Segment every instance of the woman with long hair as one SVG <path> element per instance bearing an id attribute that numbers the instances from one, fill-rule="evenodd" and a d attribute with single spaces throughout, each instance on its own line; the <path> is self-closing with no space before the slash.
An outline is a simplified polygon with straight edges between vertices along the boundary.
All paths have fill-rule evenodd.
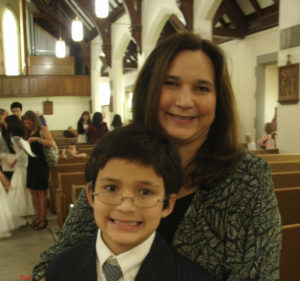
<path id="1" fill-rule="evenodd" d="M 173 213 L 161 221 L 158 230 L 173 247 L 177 251 L 203 267 L 219 281 L 279 280 L 279 261 L 281 245 L 281 221 L 271 175 L 270 166 L 260 158 L 253 154 L 244 150 L 239 144 L 237 118 L 234 95 L 226 65 L 226 58 L 218 47 L 194 34 L 183 32 L 170 37 L 158 45 L 149 56 L 141 70 L 136 82 L 133 99 L 133 122 L 144 125 L 163 132 L 171 139 L 178 148 L 185 180 L 179 192 Z M 49 260 L 63 250 L 85 239 L 95 231 L 96 225 L 84 191 L 80 196 L 65 222 L 58 241 L 43 254 L 41 262 L 34 270 L 34 279 L 44 276 Z"/>
<path id="2" fill-rule="evenodd" d="M 88 127 L 91 122 L 90 117 L 90 115 L 88 111 L 84 111 L 81 115 L 81 116 L 77 123 L 77 131 L 78 135 L 77 139 L 77 143 L 87 143 L 87 138 L 86 131 Z"/>
<path id="3" fill-rule="evenodd" d="M 30 190 L 36 212 L 36 217 L 32 225 L 35 230 L 39 230 L 45 228 L 48 223 L 46 214 L 47 208 L 47 192 L 48 186 L 49 168 L 45 159 L 43 150 L 43 146 L 52 147 L 54 143 L 52 136 L 47 127 L 41 125 L 40 121 L 37 115 L 32 111 L 27 111 L 24 115 L 23 119 L 25 130 L 25 138 L 30 144 L 32 152 L 36 155 L 36 157 L 28 156 L 27 177 L 27 186 Z"/>
<path id="4" fill-rule="evenodd" d="M 93 116 L 92 121 L 89 125 L 87 129 L 87 133 L 88 141 L 89 143 L 93 144 L 104 135 L 108 132 L 108 128 L 106 123 L 103 121 L 103 117 L 102 113 L 98 112 L 95 112 Z"/>
<path id="5" fill-rule="evenodd" d="M 114 128 L 121 127 L 123 124 L 121 118 L 122 117 L 118 114 L 115 114 L 113 117 L 113 119 L 111 125 L 111 130 L 116 129 Z"/>
<path id="6" fill-rule="evenodd" d="M 24 129 L 22 121 L 15 115 L 8 115 L 5 121 L 5 125 L 7 133 L 10 137 L 11 145 L 14 151 L 14 158 L 9 162 L 7 164 L 14 168 L 13 174 L 10 182 L 10 186 L 8 194 L 8 199 L 14 214 L 15 215 L 23 218 L 23 224 L 28 223 L 31 216 L 35 214 L 32 198 L 29 191 L 26 187 L 27 181 L 27 177 L 28 155 L 24 150 L 21 143 L 22 138 L 24 134 Z"/>

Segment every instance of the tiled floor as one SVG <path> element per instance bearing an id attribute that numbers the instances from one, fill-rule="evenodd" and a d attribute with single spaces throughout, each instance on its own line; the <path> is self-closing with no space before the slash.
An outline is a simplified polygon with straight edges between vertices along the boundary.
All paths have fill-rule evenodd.
<path id="1" fill-rule="evenodd" d="M 0 239 L 0 281 L 13 281 L 22 280 L 20 276 L 24 275 L 27 279 L 31 273 L 34 266 L 39 260 L 40 254 L 52 244 L 55 238 L 55 230 L 57 230 L 56 216 L 49 213 L 48 218 L 49 224 L 47 228 L 35 232 L 29 225 L 16 230 L 12 232 L 12 237 L 7 239 Z M 27 280 L 24 277 L 23 280 Z"/>

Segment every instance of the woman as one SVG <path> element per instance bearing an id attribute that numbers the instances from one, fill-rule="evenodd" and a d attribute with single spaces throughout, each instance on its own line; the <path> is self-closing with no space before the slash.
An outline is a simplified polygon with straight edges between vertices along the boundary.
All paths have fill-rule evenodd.
<path id="1" fill-rule="evenodd" d="M 113 130 L 118 127 L 121 127 L 123 124 L 121 118 L 122 117 L 118 114 L 115 114 L 113 117 L 113 119 L 111 125 L 111 130 Z"/>
<path id="2" fill-rule="evenodd" d="M 25 224 L 29 221 L 29 217 L 35 214 L 34 208 L 31 196 L 29 191 L 26 187 L 27 170 L 28 162 L 28 158 L 27 154 L 22 147 L 20 140 L 21 140 L 24 134 L 23 128 L 24 129 L 22 121 L 15 115 L 8 115 L 5 121 L 6 130 L 10 138 L 11 144 L 13 148 L 15 153 L 14 158 L 9 160 L 11 161 L 6 163 L 14 168 L 13 174 L 10 183 L 10 187 L 9 191 L 8 196 L 9 203 L 12 208 L 13 212 L 16 216 L 23 217 L 23 224 Z"/>
<path id="3" fill-rule="evenodd" d="M 81 116 L 79 120 L 78 119 L 77 127 L 77 131 L 78 135 L 77 139 L 77 143 L 87 143 L 87 141 L 86 130 L 91 122 L 90 117 L 90 115 L 88 111 L 84 111 Z"/>
<path id="4" fill-rule="evenodd" d="M 102 113 L 98 112 L 95 112 L 92 119 L 92 123 L 90 123 L 87 129 L 87 133 L 88 141 L 89 143 L 93 144 L 105 134 L 108 132 L 107 124 L 104 121 L 103 123 L 103 118 Z"/>
<path id="5" fill-rule="evenodd" d="M 37 156 L 35 157 L 28 156 L 27 177 L 27 188 L 29 188 L 32 196 L 33 202 L 36 212 L 36 218 L 33 222 L 32 227 L 33 225 L 34 230 L 38 230 L 42 229 L 46 227 L 48 223 L 46 215 L 47 205 L 47 194 L 48 184 L 49 168 L 45 159 L 43 150 L 43 146 L 51 147 L 54 146 L 54 142 L 50 132 L 48 130 L 46 126 L 42 126 L 36 114 L 32 111 L 27 111 L 24 116 L 23 120 L 25 128 L 25 137 L 30 144 L 32 152 Z"/>
<path id="6" fill-rule="evenodd" d="M 250 280 L 279 280 L 279 259 L 281 244 L 281 223 L 276 198 L 273 191 L 273 185 L 269 165 L 261 159 L 252 154 L 241 149 L 238 142 L 234 96 L 232 90 L 224 56 L 217 47 L 193 34 L 187 33 L 180 33 L 169 38 L 157 46 L 147 59 L 138 77 L 134 91 L 133 108 L 133 116 L 134 122 L 160 129 L 168 135 L 178 147 L 185 177 L 185 185 L 180 189 L 174 211 L 170 216 L 162 221 L 159 230 L 167 240 L 179 252 L 202 266 L 219 280 L 241 281 Z M 38 280 L 44 275 L 49 259 L 81 240 L 87 239 L 96 228 L 91 210 L 88 206 L 86 196 L 83 191 L 65 223 L 59 240 L 43 254 L 41 262 L 34 270 L 34 279 Z"/>

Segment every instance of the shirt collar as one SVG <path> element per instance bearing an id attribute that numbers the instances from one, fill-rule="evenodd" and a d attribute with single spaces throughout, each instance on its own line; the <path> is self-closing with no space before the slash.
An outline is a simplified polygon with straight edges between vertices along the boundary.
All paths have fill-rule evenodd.
<path id="1" fill-rule="evenodd" d="M 119 255 L 115 256 L 106 245 L 102 238 L 101 231 L 99 228 L 96 243 L 96 250 L 99 263 L 99 271 L 102 275 L 102 266 L 107 260 L 111 258 L 115 258 L 121 268 L 123 275 L 124 281 L 134 280 L 136 275 L 138 272 L 143 261 L 149 252 L 155 237 L 155 232 L 151 234 L 149 238 L 147 238 L 144 242 L 130 250 L 123 253 Z"/>

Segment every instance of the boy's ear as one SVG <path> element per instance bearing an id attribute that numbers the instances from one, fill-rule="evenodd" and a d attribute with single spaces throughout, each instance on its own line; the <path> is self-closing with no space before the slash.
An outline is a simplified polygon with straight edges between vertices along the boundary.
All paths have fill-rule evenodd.
<path id="1" fill-rule="evenodd" d="M 94 202 L 92 194 L 91 185 L 90 181 L 88 184 L 87 182 L 87 186 L 86 191 L 88 201 L 91 207 L 94 207 Z"/>
<path id="2" fill-rule="evenodd" d="M 169 197 L 168 201 L 168 205 L 163 209 L 162 214 L 162 218 L 164 218 L 168 216 L 173 210 L 175 205 L 176 199 L 176 194 L 170 194 Z"/>

